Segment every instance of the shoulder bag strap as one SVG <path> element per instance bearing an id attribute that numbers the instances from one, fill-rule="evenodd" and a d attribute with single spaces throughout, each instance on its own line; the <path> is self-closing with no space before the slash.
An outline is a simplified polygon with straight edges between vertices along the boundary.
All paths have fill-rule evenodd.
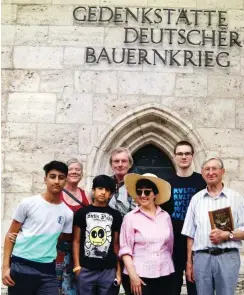
<path id="1" fill-rule="evenodd" d="M 84 204 L 79 200 L 71 193 L 67 190 L 63 188 L 63 192 L 64 192 L 75 201 L 82 206 L 84 206 Z"/>

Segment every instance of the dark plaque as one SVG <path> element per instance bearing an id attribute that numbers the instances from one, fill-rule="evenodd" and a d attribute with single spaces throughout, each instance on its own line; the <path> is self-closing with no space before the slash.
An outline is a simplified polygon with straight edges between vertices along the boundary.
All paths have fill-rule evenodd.
<path id="1" fill-rule="evenodd" d="M 209 214 L 211 226 L 212 229 L 218 228 L 224 231 L 232 231 L 234 230 L 233 215 L 232 217 L 231 207 L 227 207 L 213 211 L 210 211 L 208 212 Z"/>

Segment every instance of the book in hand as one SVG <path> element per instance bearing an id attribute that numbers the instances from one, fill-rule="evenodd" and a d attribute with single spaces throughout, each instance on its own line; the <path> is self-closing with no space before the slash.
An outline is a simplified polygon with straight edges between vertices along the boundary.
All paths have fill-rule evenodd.
<path id="1" fill-rule="evenodd" d="M 217 228 L 225 231 L 232 231 L 234 230 L 233 215 L 232 217 L 231 207 L 227 207 L 216 210 L 207 212 L 209 213 L 209 216 L 212 230 L 213 229 Z"/>

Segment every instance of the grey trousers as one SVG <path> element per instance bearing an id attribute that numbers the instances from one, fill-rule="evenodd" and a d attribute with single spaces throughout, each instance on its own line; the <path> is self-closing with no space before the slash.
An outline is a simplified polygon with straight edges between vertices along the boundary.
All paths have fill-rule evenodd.
<path id="1" fill-rule="evenodd" d="M 79 295 L 114 295 L 118 294 L 119 288 L 113 285 L 114 281 L 116 277 L 116 269 L 93 270 L 91 270 L 86 268 L 82 268 L 82 269 L 77 279 L 77 287 Z"/>
<path id="2" fill-rule="evenodd" d="M 238 280 L 239 273 L 240 269 L 240 255 L 238 250 L 214 256 L 206 253 L 199 252 L 194 254 L 193 261 L 193 265 L 196 284 L 197 290 L 197 295 L 214 295 L 214 289 L 217 295 L 234 295 Z"/>

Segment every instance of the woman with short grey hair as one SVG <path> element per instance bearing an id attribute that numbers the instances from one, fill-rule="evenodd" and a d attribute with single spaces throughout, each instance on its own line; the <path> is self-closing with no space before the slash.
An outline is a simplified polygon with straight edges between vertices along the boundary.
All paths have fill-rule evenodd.
<path id="1" fill-rule="evenodd" d="M 61 194 L 61 198 L 64 203 L 74 212 L 78 211 L 82 207 L 87 206 L 91 203 L 90 196 L 82 189 L 78 185 L 81 180 L 83 176 L 83 166 L 81 162 L 74 158 L 67 161 L 68 171 L 67 181 L 64 189 Z M 78 293 L 76 286 L 75 276 L 73 272 L 72 243 L 72 236 L 69 240 L 61 241 L 57 245 L 58 253 L 56 260 L 56 272 L 59 282 L 60 295 L 77 295 Z"/>

